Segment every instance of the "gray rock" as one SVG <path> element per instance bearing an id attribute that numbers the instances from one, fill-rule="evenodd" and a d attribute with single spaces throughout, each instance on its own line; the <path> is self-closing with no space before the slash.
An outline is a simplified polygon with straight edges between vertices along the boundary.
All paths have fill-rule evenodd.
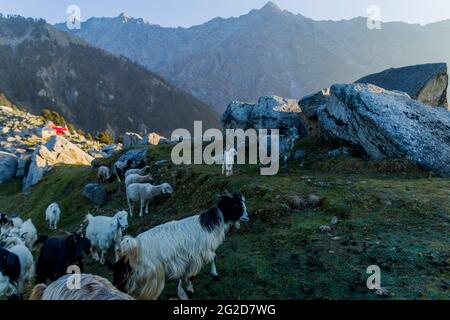
<path id="1" fill-rule="evenodd" d="M 24 190 L 38 183 L 43 177 L 44 173 L 48 171 L 56 164 L 83 165 L 90 165 L 93 159 L 93 158 L 77 146 L 61 136 L 54 136 L 45 144 L 36 149 L 31 156 L 31 163 L 29 167 L 29 171 L 24 181 Z"/>
<path id="2" fill-rule="evenodd" d="M 0 183 L 8 181 L 14 178 L 16 174 L 17 166 L 17 158 L 18 157 L 13 154 L 5 152 L 0 152 Z"/>
<path id="3" fill-rule="evenodd" d="M 326 106 L 319 110 L 319 124 L 325 138 L 344 142 L 351 145 L 357 146 L 373 159 L 396 158 L 406 158 L 423 169 L 432 171 L 445 176 L 450 176 L 450 112 L 442 108 L 434 108 L 411 99 L 404 93 L 388 91 L 373 85 L 359 84 L 332 85 L 330 99 Z"/>
<path id="4" fill-rule="evenodd" d="M 448 84 L 447 63 L 436 63 L 434 64 L 427 64 L 411 66 L 400 68 L 392 68 L 375 74 L 369 75 L 355 82 L 358 83 L 372 84 L 391 91 L 399 91 L 407 93 L 411 98 L 428 105 L 437 106 L 441 106 L 447 108 L 447 90 Z"/>
<path id="5" fill-rule="evenodd" d="M 127 162 L 125 161 L 130 160 L 132 161 L 134 165 L 138 165 L 144 162 L 145 159 L 147 155 L 148 149 L 147 147 L 143 147 L 141 148 L 134 149 L 123 153 L 119 158 L 118 160 L 120 161 Z"/>
<path id="6" fill-rule="evenodd" d="M 23 178 L 27 176 L 30 164 L 31 164 L 31 155 L 29 154 L 22 154 L 18 159 L 18 163 L 16 173 L 16 177 L 19 178 Z"/>
<path id="7" fill-rule="evenodd" d="M 342 157 L 346 157 L 350 156 L 351 153 L 348 147 L 343 147 L 341 148 L 335 149 L 328 152 L 321 158 L 325 159 L 336 158 Z"/>
<path id="8" fill-rule="evenodd" d="M 265 96 L 260 98 L 256 104 L 251 104 L 240 102 L 233 102 L 229 104 L 227 109 L 221 119 L 224 129 L 235 129 L 240 128 L 246 130 L 252 128 L 257 129 L 280 129 L 280 135 L 286 134 L 292 127 L 296 127 L 301 138 L 307 134 L 307 121 L 297 101 L 274 96 L 267 97 Z"/>
<path id="9" fill-rule="evenodd" d="M 141 140 L 140 144 L 145 145 L 158 145 L 160 144 L 162 140 L 168 140 L 158 134 L 153 132 L 144 136 L 145 137 Z"/>
<path id="10" fill-rule="evenodd" d="M 106 186 L 102 184 L 98 184 L 90 183 L 92 184 L 87 184 L 83 189 L 83 196 L 85 197 L 93 203 L 97 205 L 102 205 L 108 201 L 108 195 Z"/>
<path id="11" fill-rule="evenodd" d="M 130 132 L 126 132 L 123 137 L 123 147 L 126 148 L 132 147 L 140 144 L 140 143 L 143 139 L 139 134 Z"/>
<path id="12" fill-rule="evenodd" d="M 302 111 L 308 119 L 317 119 L 317 110 L 322 107 L 327 103 L 330 93 L 329 87 L 316 93 L 308 95 L 302 98 L 299 102 L 300 107 Z"/>

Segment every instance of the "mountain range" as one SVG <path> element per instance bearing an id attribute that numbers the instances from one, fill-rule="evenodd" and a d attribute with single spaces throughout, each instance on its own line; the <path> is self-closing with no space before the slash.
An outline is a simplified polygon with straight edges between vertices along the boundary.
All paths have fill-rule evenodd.
<path id="1" fill-rule="evenodd" d="M 231 100 L 254 101 L 262 95 L 276 95 L 296 99 L 338 82 L 352 82 L 361 77 L 387 68 L 434 62 L 450 62 L 450 20 L 444 21 L 423 26 L 399 22 L 383 23 L 380 29 L 368 29 L 366 18 L 337 21 L 317 21 L 281 9 L 270 1 L 262 8 L 241 16 L 226 19 L 216 18 L 201 25 L 185 28 L 167 28 L 122 14 L 114 18 L 92 18 L 81 24 L 81 29 L 71 31 L 91 44 L 117 54 L 123 55 L 157 73 L 173 84 L 211 105 L 221 113 Z M 57 24 L 58 28 L 68 31 L 65 24 Z"/>
<path id="2" fill-rule="evenodd" d="M 156 132 L 167 135 L 177 128 L 193 129 L 193 120 L 202 120 L 204 127 L 219 127 L 218 115 L 211 107 L 187 93 L 171 85 L 158 75 L 122 56 L 117 56 L 95 47 L 75 36 L 57 29 L 42 20 L 14 16 L 12 17 L 0 17 L 0 92 L 15 104 L 33 113 L 39 113 L 43 108 L 55 110 L 83 130 L 93 133 L 107 129 L 119 135 L 127 131 L 140 132 Z"/>

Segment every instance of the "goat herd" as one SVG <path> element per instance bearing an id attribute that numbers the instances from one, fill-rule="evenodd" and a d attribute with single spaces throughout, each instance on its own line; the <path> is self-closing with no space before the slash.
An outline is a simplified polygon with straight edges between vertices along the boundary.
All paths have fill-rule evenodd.
<path id="1" fill-rule="evenodd" d="M 202 213 L 177 221 L 173 221 L 157 226 L 134 237 L 123 235 L 128 226 L 128 216 L 133 217 L 133 204 L 140 203 L 140 216 L 148 212 L 149 203 L 158 195 L 174 193 L 171 184 L 151 185 L 152 177 L 144 174 L 151 168 L 145 167 L 140 169 L 134 168 L 133 161 L 115 162 L 111 175 L 109 167 L 101 166 L 96 173 L 100 183 L 105 183 L 115 176 L 119 182 L 124 180 L 129 208 L 129 214 L 125 211 L 117 212 L 113 217 L 87 215 L 84 222 L 88 224 L 83 235 L 84 224 L 77 232 L 69 233 L 58 229 L 58 223 L 62 214 L 58 203 L 50 204 L 45 213 L 45 218 L 50 230 L 57 230 L 65 234 L 65 238 L 51 238 L 39 234 L 30 218 L 24 222 L 18 216 L 10 217 L 2 213 L 0 217 L 0 298 L 22 299 L 26 283 L 36 282 L 29 299 L 36 300 L 102 300 L 157 299 L 161 294 L 168 279 L 178 280 L 178 297 L 183 300 L 188 298 L 184 285 L 189 293 L 194 293 L 193 280 L 205 264 L 211 263 L 211 274 L 217 280 L 219 276 L 215 264 L 216 249 L 223 243 L 226 234 L 231 228 L 249 220 L 244 197 L 237 194 L 224 193 L 215 206 Z M 106 265 L 113 273 L 113 283 L 99 276 L 84 273 L 84 260 L 87 255 L 91 255 L 94 260 Z M 39 243 L 42 243 L 36 266 L 32 252 Z M 115 262 L 111 263 L 104 257 L 110 249 L 114 250 Z"/>

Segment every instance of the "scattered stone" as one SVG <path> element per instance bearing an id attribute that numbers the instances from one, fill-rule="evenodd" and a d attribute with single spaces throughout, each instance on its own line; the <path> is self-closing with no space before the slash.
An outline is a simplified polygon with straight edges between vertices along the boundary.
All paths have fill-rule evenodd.
<path id="1" fill-rule="evenodd" d="M 377 289 L 375 292 L 376 295 L 383 296 L 389 296 L 389 292 L 387 288 L 380 287 L 382 288 Z"/>
<path id="2" fill-rule="evenodd" d="M 126 162 L 127 160 L 131 160 L 135 166 L 139 166 L 139 165 L 144 163 L 146 157 L 148 152 L 148 147 L 141 147 L 139 148 L 130 150 L 122 154 L 118 160 L 121 161 Z"/>
<path id="3" fill-rule="evenodd" d="M 315 207 L 320 206 L 323 200 L 321 197 L 314 194 L 310 194 L 308 197 L 308 202 L 311 206 Z"/>
<path id="4" fill-rule="evenodd" d="M 83 196 L 84 196 L 92 202 L 97 205 L 102 205 L 107 202 L 108 198 L 107 189 L 105 185 L 103 184 L 98 184 L 90 183 L 92 184 L 87 184 L 83 189 Z"/>
<path id="5" fill-rule="evenodd" d="M 161 136 L 156 133 L 150 133 L 145 136 L 140 143 L 140 144 L 147 145 L 159 145 L 162 139 L 163 140 L 167 140 L 167 139 Z"/>
<path id="6" fill-rule="evenodd" d="M 301 196 L 293 196 L 289 198 L 289 204 L 292 209 L 302 210 L 303 209 L 307 207 L 307 203 L 303 197 Z"/>
<path id="7" fill-rule="evenodd" d="M 39 147 L 32 155 L 28 174 L 24 181 L 24 190 L 38 183 L 43 177 L 44 173 L 50 170 L 56 164 L 86 165 L 90 165 L 93 158 L 82 150 L 77 146 L 61 136 L 53 136 L 46 144 Z"/>
<path id="8" fill-rule="evenodd" d="M 336 225 L 338 222 L 338 217 L 337 216 L 333 216 L 331 220 L 331 224 L 334 225 Z"/>
<path id="9" fill-rule="evenodd" d="M 156 161 L 155 164 L 155 165 L 160 166 L 164 165 L 169 164 L 169 160 L 158 160 L 160 161 Z"/>
<path id="10" fill-rule="evenodd" d="M 139 134 L 131 132 L 126 132 L 123 137 L 123 148 L 127 148 L 135 146 L 140 144 L 143 139 Z"/>
<path id="11" fill-rule="evenodd" d="M 329 232 L 331 231 L 331 227 L 327 225 L 321 225 L 319 228 L 320 231 L 323 232 Z"/>

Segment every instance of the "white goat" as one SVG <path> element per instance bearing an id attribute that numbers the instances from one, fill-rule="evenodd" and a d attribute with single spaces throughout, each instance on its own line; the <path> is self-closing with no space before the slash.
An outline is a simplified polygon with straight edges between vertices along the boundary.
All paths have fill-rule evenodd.
<path id="1" fill-rule="evenodd" d="M 222 168 L 222 175 L 226 174 L 226 176 L 230 176 L 233 174 L 233 170 L 234 158 L 237 154 L 237 152 L 235 148 L 231 148 L 229 149 L 224 151 L 223 161 Z"/>
<path id="2" fill-rule="evenodd" d="M 37 240 L 38 236 L 38 234 L 37 230 L 33 224 L 31 219 L 29 219 L 23 223 L 18 230 L 19 230 L 19 238 L 23 240 L 26 246 L 31 250 L 33 250 L 34 245 Z"/>
<path id="3" fill-rule="evenodd" d="M 129 159 L 126 161 L 116 161 L 113 166 L 113 172 L 116 176 L 119 182 L 121 182 L 121 177 L 123 177 L 126 171 L 131 168 L 132 162 L 133 161 Z"/>
<path id="4" fill-rule="evenodd" d="M 141 169 L 131 169 L 127 170 L 125 174 L 125 178 L 129 176 L 130 174 L 134 174 L 145 175 L 148 170 L 150 170 L 150 167 L 148 166 L 146 166 Z"/>
<path id="5" fill-rule="evenodd" d="M 142 176 L 138 174 L 129 174 L 125 179 L 125 183 L 126 187 L 127 187 L 132 184 L 137 183 L 148 183 L 152 181 L 153 179 L 150 175 Z"/>
<path id="6" fill-rule="evenodd" d="M 111 246 L 114 246 L 117 261 L 118 259 L 119 246 L 123 231 L 127 229 L 128 225 L 128 213 L 125 211 L 121 211 L 112 217 L 102 216 L 93 216 L 89 213 L 86 217 L 88 224 L 86 231 L 86 237 L 91 241 L 91 253 L 95 260 L 100 261 L 103 265 L 105 262 L 105 254 Z M 98 252 L 100 250 L 100 258 Z"/>
<path id="7" fill-rule="evenodd" d="M 187 281 L 189 291 L 193 292 L 193 287 L 191 279 L 199 273 L 204 264 L 213 262 L 218 248 L 223 242 L 227 232 L 233 224 L 249 220 L 245 204 L 245 198 L 239 195 L 227 195 L 222 197 L 217 206 L 199 215 L 192 216 L 178 221 L 174 221 L 158 226 L 139 235 L 135 238 L 129 237 L 124 237 L 120 245 L 121 255 L 129 265 L 132 271 L 126 278 L 125 290 L 140 299 L 157 299 L 164 289 L 166 277 L 170 279 L 178 279 L 178 296 L 183 299 L 187 297 L 182 285 L 182 280 Z"/>
<path id="8" fill-rule="evenodd" d="M 99 182 L 101 183 L 105 183 L 111 176 L 111 174 L 109 168 L 105 166 L 100 166 L 97 172 L 97 177 Z"/>
<path id="9" fill-rule="evenodd" d="M 60 218 L 61 212 L 59 205 L 56 203 L 51 203 L 46 210 L 45 217 L 46 221 L 50 230 L 57 230 L 57 226 L 59 222 Z"/>
<path id="10" fill-rule="evenodd" d="M 7 240 L 5 248 L 12 253 L 14 253 L 19 258 L 21 270 L 20 269 L 20 274 L 16 288 L 12 294 L 16 294 L 21 295 L 24 290 L 24 284 L 27 282 L 31 282 L 34 276 L 35 272 L 35 268 L 33 256 L 31 252 L 22 240 L 16 237 L 12 237 Z"/>
<path id="11" fill-rule="evenodd" d="M 80 274 L 80 289 L 74 290 L 67 285 L 73 280 L 74 275 L 68 275 L 64 276 L 52 283 L 48 286 L 44 284 L 39 284 L 34 287 L 30 296 L 30 300 L 94 300 L 98 301 L 103 300 L 134 300 L 132 297 L 118 290 L 107 280 L 98 276 L 89 274 Z"/>
<path id="12" fill-rule="evenodd" d="M 128 203 L 131 217 L 133 216 L 133 203 L 140 202 L 140 211 L 139 215 L 142 217 L 144 213 L 144 206 L 145 208 L 145 213 L 148 214 L 148 207 L 150 202 L 155 198 L 160 195 L 173 193 L 173 189 L 170 184 L 166 183 L 159 185 L 144 184 L 140 183 L 136 183 L 128 186 L 126 190 Z"/>

